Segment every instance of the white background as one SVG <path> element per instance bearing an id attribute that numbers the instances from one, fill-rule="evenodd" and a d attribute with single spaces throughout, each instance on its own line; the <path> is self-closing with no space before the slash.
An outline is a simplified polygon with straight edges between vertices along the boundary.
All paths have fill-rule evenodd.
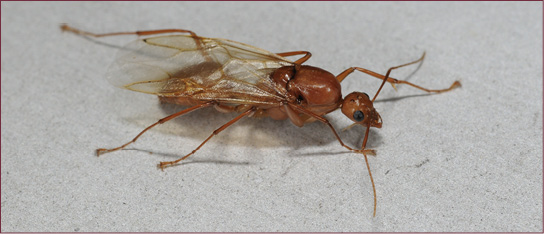
<path id="1" fill-rule="evenodd" d="M 542 231 L 542 3 L 398 2 L 173 2 L 164 3 L 138 2 L 1 2 L 1 63 L 1 231 L 384 231 Z M 190 152 L 216 128 L 232 119 L 236 114 L 221 114 L 213 110 L 203 110 L 178 118 L 148 132 L 127 150 L 96 157 L 93 151 L 99 147 L 114 147 L 126 142 L 151 123 L 182 108 L 170 105 L 160 105 L 155 96 L 118 89 L 107 82 L 104 75 L 118 48 L 137 38 L 129 36 L 92 40 L 59 31 L 61 22 L 95 32 L 107 32 L 173 28 L 191 29 L 201 36 L 228 38 L 276 52 L 307 50 L 314 54 L 307 63 L 337 74 L 350 66 L 359 66 L 383 73 L 390 67 L 417 59 L 425 50 L 428 56 L 418 71 L 415 66 L 393 72 L 393 76 L 430 88 L 444 88 L 459 79 L 464 87 L 448 93 L 431 96 L 407 86 L 398 86 L 398 93 L 387 85 L 375 102 L 385 126 L 371 131 L 369 146 L 377 150 L 378 156 L 369 158 L 378 194 L 377 216 L 372 218 L 373 198 L 369 177 L 361 155 L 350 153 L 341 147 L 326 126 L 316 122 L 299 129 L 287 121 L 264 119 L 245 119 L 222 132 L 182 165 L 162 171 L 155 168 L 158 161 L 173 160 Z M 344 94 L 357 90 L 374 94 L 380 81 L 360 73 L 354 73 L 342 83 Z M 341 133 L 342 138 L 350 145 L 360 145 L 364 129 L 357 127 Z M 351 124 L 340 112 L 327 115 L 338 130 Z"/>

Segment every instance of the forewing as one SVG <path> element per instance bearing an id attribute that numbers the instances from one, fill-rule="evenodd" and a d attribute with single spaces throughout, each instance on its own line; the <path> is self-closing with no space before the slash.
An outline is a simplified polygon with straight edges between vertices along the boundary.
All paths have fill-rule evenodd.
<path id="1" fill-rule="evenodd" d="M 274 86 L 268 76 L 277 68 L 292 64 L 292 62 L 273 53 L 241 43 L 224 39 L 198 38 L 181 35 L 165 36 L 137 40 L 129 44 L 120 51 L 118 57 L 109 69 L 108 76 L 111 83 L 120 87 L 135 91 L 165 96 L 188 96 L 199 99 L 216 99 L 234 102 L 246 103 L 248 98 L 266 98 L 274 95 Z"/>

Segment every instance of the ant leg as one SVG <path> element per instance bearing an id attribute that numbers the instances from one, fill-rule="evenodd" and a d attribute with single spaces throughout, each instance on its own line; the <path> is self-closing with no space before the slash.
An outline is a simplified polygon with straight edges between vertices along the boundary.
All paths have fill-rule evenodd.
<path id="1" fill-rule="evenodd" d="M 131 141 L 130 141 L 123 145 L 115 148 L 110 149 L 100 148 L 96 150 L 97 157 L 105 153 L 116 151 L 124 148 L 130 144 L 135 142 L 143 133 L 155 126 L 159 124 L 161 124 L 177 117 L 188 113 L 198 109 L 214 105 L 216 104 L 213 102 L 208 102 L 206 103 L 205 103 L 188 108 L 181 111 L 173 114 L 161 119 L 155 123 L 149 126 L 142 131 Z"/>
<path id="2" fill-rule="evenodd" d="M 289 52 L 277 53 L 277 55 L 284 57 L 297 55 L 304 54 L 306 54 L 301 58 L 299 59 L 294 62 L 295 64 L 300 65 L 306 61 L 311 57 L 311 53 L 307 51 L 291 51 L 293 52 Z"/>
<path id="3" fill-rule="evenodd" d="M 389 76 L 390 72 L 395 69 L 396 69 L 417 63 L 423 61 L 424 57 L 425 57 L 425 53 L 423 53 L 422 57 L 415 61 L 405 64 L 394 67 L 389 68 L 385 76 L 369 70 L 363 68 L 357 67 L 352 67 L 347 69 L 341 73 L 335 78 L 340 82 L 355 70 L 362 72 L 382 80 L 384 81 L 378 90 L 372 101 L 374 101 L 381 90 L 385 82 L 390 82 L 395 88 L 394 84 L 406 84 L 429 93 L 437 93 L 446 92 L 461 86 L 461 84 L 459 81 L 455 81 L 449 88 L 443 89 L 428 89 L 414 84 L 406 81 L 396 79 Z"/>
<path id="4" fill-rule="evenodd" d="M 71 32 L 78 35 L 96 37 L 96 38 L 103 37 L 111 36 L 128 35 L 134 35 L 143 36 L 160 34 L 173 33 L 187 33 L 191 35 L 197 45 L 197 50 L 202 51 L 202 55 L 209 61 L 212 60 L 206 52 L 202 50 L 203 46 L 202 38 L 198 36 L 193 32 L 189 30 L 179 29 L 172 29 L 150 30 L 130 32 L 119 32 L 109 33 L 97 34 L 81 30 L 71 27 L 66 24 L 61 24 L 60 28 L 63 32 L 66 31 Z"/>
<path id="5" fill-rule="evenodd" d="M 160 162 L 159 166 L 163 171 L 165 167 L 166 167 L 177 163 L 187 158 L 193 154 L 197 151 L 209 140 L 214 136 L 218 134 L 225 129 L 242 118 L 249 115 L 253 114 L 255 112 L 255 108 L 250 108 L 235 118 L 225 124 L 217 129 L 196 148 L 190 153 L 174 161 Z"/>
<path id="6" fill-rule="evenodd" d="M 344 144 L 336 132 L 334 128 L 327 119 L 312 112 L 298 106 L 294 104 L 288 103 L 288 105 L 299 111 L 316 119 L 329 126 L 335 136 L 342 146 L 350 150 L 358 153 L 362 153 L 364 156 L 369 175 L 373 189 L 374 199 L 374 208 L 373 217 L 376 213 L 377 202 L 377 198 L 375 186 L 370 168 L 367 157 L 367 155 L 375 155 L 375 150 L 369 149 L 365 149 L 368 138 L 370 126 L 368 126 L 365 133 L 365 137 L 363 141 L 363 145 L 361 150 L 357 150 L 350 147 Z"/>
<path id="7" fill-rule="evenodd" d="M 66 31 L 71 32 L 75 34 L 86 36 L 99 37 L 113 36 L 124 35 L 136 35 L 141 36 L 158 34 L 173 33 L 187 33 L 191 34 L 192 37 L 198 37 L 195 33 L 189 30 L 177 29 L 173 29 L 151 30 L 142 31 L 128 32 L 117 32 L 111 33 L 97 34 L 85 31 L 80 30 L 69 26 L 66 24 L 61 24 L 61 26 L 60 27 L 62 31 Z"/>
<path id="8" fill-rule="evenodd" d="M 354 149 L 343 143 L 343 142 L 339 136 L 334 128 L 327 119 L 314 113 L 303 108 L 298 106 L 298 105 L 290 103 L 286 103 L 294 109 L 314 118 L 319 121 L 329 126 L 335 136 L 341 145 L 347 149 L 354 152 L 366 154 L 371 155 L 375 155 L 375 150 L 369 149 L 359 149 L 361 150 Z"/>

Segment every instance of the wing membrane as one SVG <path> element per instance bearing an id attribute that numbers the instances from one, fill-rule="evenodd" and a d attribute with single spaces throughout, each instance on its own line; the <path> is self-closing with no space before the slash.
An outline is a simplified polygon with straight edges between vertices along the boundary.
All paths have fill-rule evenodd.
<path id="1" fill-rule="evenodd" d="M 164 36 L 138 40 L 129 44 L 120 51 L 118 57 L 109 69 L 108 76 L 111 83 L 120 87 L 135 91 L 165 96 L 189 97 L 203 100 L 210 99 L 235 103 L 248 103 L 248 96 L 257 99 L 275 98 L 274 86 L 268 76 L 277 68 L 287 65 L 292 65 L 292 62 L 273 53 L 241 43 L 223 39 L 216 39 L 195 37 L 180 35 Z"/>

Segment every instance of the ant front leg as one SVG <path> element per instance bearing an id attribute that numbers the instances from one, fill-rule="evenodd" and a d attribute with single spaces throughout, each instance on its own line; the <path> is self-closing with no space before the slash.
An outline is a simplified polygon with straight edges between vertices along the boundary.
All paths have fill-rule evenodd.
<path id="1" fill-rule="evenodd" d="M 367 155 L 371 155 L 375 156 L 376 155 L 376 151 L 372 149 L 365 149 L 364 147 L 366 144 L 367 139 L 369 130 L 367 128 L 367 131 L 365 137 L 364 144 L 362 149 L 356 149 L 352 148 L 344 143 L 341 139 L 332 125 L 327 119 L 312 112 L 303 108 L 298 106 L 298 105 L 290 103 L 287 103 L 289 107 L 300 112 L 312 117 L 321 122 L 327 125 L 331 130 L 340 144 L 345 148 L 349 150 L 357 153 L 361 153 Z"/>
<path id="2" fill-rule="evenodd" d="M 312 117 L 325 124 L 329 127 L 335 136 L 342 146 L 354 152 L 363 154 L 369 175 L 371 182 L 373 190 L 374 198 L 374 207 L 373 216 L 377 215 L 376 214 L 377 200 L 377 195 L 375 185 L 369 164 L 368 160 L 367 155 L 371 155 L 375 156 L 376 154 L 375 150 L 371 149 L 365 149 L 368 138 L 370 126 L 368 125 L 365 133 L 365 137 L 363 141 L 362 149 L 358 150 L 350 147 L 343 143 L 341 139 L 334 128 L 327 119 L 312 112 L 289 102 L 288 105 L 294 109 Z"/>

